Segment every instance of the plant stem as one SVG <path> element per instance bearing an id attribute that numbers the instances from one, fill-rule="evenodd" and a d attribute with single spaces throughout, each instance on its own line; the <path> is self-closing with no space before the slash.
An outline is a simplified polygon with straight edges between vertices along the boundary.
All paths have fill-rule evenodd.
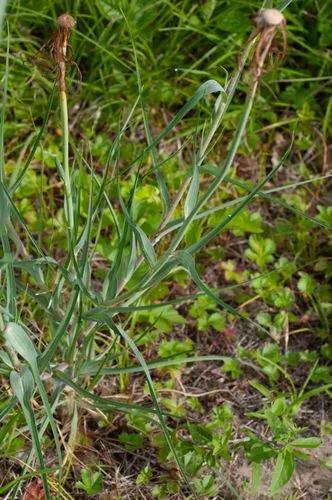
<path id="1" fill-rule="evenodd" d="M 256 37 L 253 37 L 250 42 L 246 46 L 239 62 L 237 71 L 231 79 L 228 84 L 225 91 L 227 97 L 225 101 L 224 95 L 220 94 L 217 100 L 215 108 L 215 115 L 208 133 L 201 146 L 199 154 L 199 166 L 203 163 L 208 149 L 211 142 L 214 136 L 220 125 L 225 113 L 227 110 L 233 98 L 236 89 L 243 71 L 244 67 L 249 55 L 252 48 L 256 41 Z"/>
<path id="2" fill-rule="evenodd" d="M 71 182 L 70 176 L 69 161 L 69 135 L 68 114 L 67 99 L 66 92 L 60 89 L 60 101 L 62 120 L 63 142 L 63 156 L 64 178 L 66 199 L 65 200 L 65 211 L 69 236 L 69 244 L 73 240 L 74 230 L 74 217 L 73 204 Z"/>

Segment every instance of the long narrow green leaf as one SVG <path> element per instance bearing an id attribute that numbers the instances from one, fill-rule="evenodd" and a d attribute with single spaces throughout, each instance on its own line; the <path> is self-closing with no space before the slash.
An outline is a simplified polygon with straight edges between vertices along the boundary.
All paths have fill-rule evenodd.
<path id="1" fill-rule="evenodd" d="M 13 349 L 25 360 L 31 365 L 35 365 L 37 360 L 38 354 L 33 343 L 22 327 L 18 323 L 11 322 L 7 324 L 4 334 L 7 344 Z"/>
<path id="2" fill-rule="evenodd" d="M 51 94 L 48 101 L 48 105 L 42 125 L 37 135 L 27 159 L 17 179 L 11 179 L 11 185 L 9 190 L 10 194 L 14 193 L 21 183 L 25 174 L 29 167 L 34 157 L 36 150 L 39 145 L 44 134 L 47 126 L 54 99 L 56 84 L 54 84 L 52 90 Z"/>
<path id="3" fill-rule="evenodd" d="M 279 2 L 278 8 L 280 11 L 284 11 L 293 1 L 294 0 L 282 0 L 280 1 Z"/>
<path id="4" fill-rule="evenodd" d="M 27 423 L 29 428 L 41 471 L 40 472 L 42 478 L 44 491 L 47 500 L 51 500 L 47 479 L 47 475 L 44 471 L 45 467 L 41 444 L 39 438 L 34 416 L 30 403 L 33 391 L 33 378 L 30 371 L 27 369 L 21 376 L 15 371 L 11 371 L 10 378 L 11 386 L 15 395 L 20 403 Z"/>
<path id="5" fill-rule="evenodd" d="M 2 0 L 0 4 L 0 35 L 1 37 L 3 23 L 5 15 L 7 0 Z"/>
<path id="6" fill-rule="evenodd" d="M 226 357 L 215 355 L 207 355 L 203 356 L 189 356 L 185 358 L 171 358 L 161 359 L 146 363 L 149 370 L 165 368 L 170 366 L 187 364 L 188 363 L 193 363 L 213 361 L 224 361 Z M 118 375 L 122 373 L 140 373 L 144 372 L 144 368 L 140 365 L 131 366 L 120 368 L 110 368 L 106 367 L 101 370 L 104 375 Z M 99 362 L 90 361 L 83 364 L 80 371 L 80 375 L 90 376 L 94 375 L 99 368 Z"/>
<path id="7" fill-rule="evenodd" d="M 206 245 L 210 241 L 219 234 L 222 229 L 227 226 L 227 224 L 237 216 L 240 212 L 254 197 L 262 188 L 275 174 L 281 167 L 288 156 L 292 146 L 292 143 L 281 160 L 262 181 L 259 182 L 256 187 L 252 189 L 250 193 L 246 196 L 240 204 L 231 214 L 227 214 L 227 216 L 211 230 L 202 237 L 200 241 L 194 244 L 187 248 L 187 252 L 194 254 Z"/>
<path id="8" fill-rule="evenodd" d="M 79 296 L 79 288 L 76 286 L 73 291 L 66 310 L 65 315 L 62 320 L 58 327 L 54 337 L 45 350 L 41 356 L 39 363 L 40 369 L 45 369 L 49 364 L 53 358 L 60 343 L 66 332 L 66 330 L 71 320 L 73 312 L 76 306 L 77 301 Z"/>
<path id="9" fill-rule="evenodd" d="M 150 129 L 148 121 L 147 114 L 145 110 L 143 98 L 143 90 L 140 73 L 136 48 L 132 34 L 130 28 L 128 21 L 125 16 L 126 23 L 129 29 L 130 36 L 133 49 L 137 78 L 138 89 L 140 100 L 146 137 L 148 145 L 151 155 L 153 167 L 156 177 L 159 188 L 161 198 L 163 206 L 163 215 L 166 214 L 170 207 L 170 199 L 166 183 L 164 178 L 160 171 L 157 158 L 155 146 L 154 148 L 153 144 L 153 140 Z"/>
<path id="10" fill-rule="evenodd" d="M 327 175 L 325 176 L 320 176 L 294 183 L 279 186 L 261 191 L 256 195 L 259 196 L 265 197 L 272 202 L 271 203 L 275 202 L 277 205 L 279 200 L 269 195 L 285 190 L 315 182 L 321 180 L 329 179 L 332 175 Z M 239 204 L 245 199 L 245 196 L 241 196 L 237 198 L 207 209 L 197 213 L 193 220 L 199 220 L 208 216 L 214 213 Z M 183 222 L 183 219 L 175 219 L 166 226 L 154 239 L 155 244 L 159 242 L 162 238 L 171 232 L 180 227 Z M 282 206 L 288 210 L 292 211 L 298 215 L 305 217 L 316 225 L 316 224 L 327 229 L 331 227 L 312 217 L 282 201 Z M 213 175 L 217 174 L 219 170 L 218 167 L 211 165 L 203 165 L 200 169 Z M 247 190 L 244 183 L 242 187 L 242 182 L 232 178 L 226 175 L 225 180 L 235 185 L 237 184 L 245 189 L 249 192 L 251 191 L 252 187 L 247 186 Z"/>
<path id="11" fill-rule="evenodd" d="M 148 263 L 152 268 L 156 264 L 157 260 L 153 246 L 147 236 L 141 228 L 133 222 L 127 209 L 120 195 L 119 198 L 122 210 L 124 214 L 129 227 L 131 228 L 134 233 L 139 244 L 140 248 Z"/>
<path id="12" fill-rule="evenodd" d="M 194 208 L 197 202 L 199 191 L 199 169 L 196 160 L 194 162 L 193 172 L 191 181 L 185 202 L 184 207 L 184 217 L 187 218 Z"/>
<path id="13" fill-rule="evenodd" d="M 317 219 L 308 215 L 304 212 L 275 197 L 269 196 L 273 193 L 276 193 L 282 190 L 291 188 L 292 184 L 288 185 L 280 186 L 263 191 L 258 191 L 257 196 L 261 197 L 286 209 L 312 222 L 316 225 L 326 228 L 324 229 L 332 230 L 332 227 Z M 246 197 L 240 197 L 236 199 L 219 206 L 197 214 L 196 218 L 198 219 L 222 209 L 228 206 L 240 203 Z M 230 183 L 241 188 L 250 193 L 253 188 L 244 182 L 226 175 L 225 180 Z M 213 174 L 214 175 L 218 175 L 218 168 L 211 165 L 202 166 L 203 170 Z M 309 179 L 304 181 L 300 181 L 300 185 L 331 177 L 329 176 L 324 176 L 313 179 Z"/>
<path id="14" fill-rule="evenodd" d="M 170 435 L 161 410 L 160 409 L 157 397 L 147 363 L 133 340 L 120 326 L 116 325 L 112 319 L 105 316 L 105 323 L 109 325 L 109 327 L 119 335 L 127 342 L 143 369 L 149 389 L 150 394 L 156 410 L 165 438 L 175 460 L 179 468 L 181 474 L 184 480 L 194 495 L 196 497 L 186 472 L 182 463 L 179 458 Z"/>
<path id="15" fill-rule="evenodd" d="M 223 308 L 228 312 L 233 315 L 252 324 L 259 331 L 263 331 L 269 335 L 270 333 L 266 329 L 256 322 L 245 316 L 241 314 L 234 308 L 230 305 L 225 302 L 212 291 L 203 281 L 200 277 L 195 267 L 194 261 L 191 255 L 186 251 L 180 251 L 176 253 L 176 258 L 186 271 L 187 270 L 191 278 L 201 291 L 202 291 Z"/>
<path id="16" fill-rule="evenodd" d="M 71 377 L 67 376 L 66 374 L 59 370 L 55 370 L 54 373 L 56 378 L 62 382 L 75 390 L 80 397 L 90 400 L 98 407 L 103 410 L 107 409 L 113 411 L 118 411 L 132 413 L 130 412 L 136 411 L 140 413 L 153 414 L 157 414 L 155 408 L 137 404 L 129 403 L 119 402 L 115 400 L 103 398 L 91 392 L 86 390 L 80 385 L 74 382 Z"/>
<path id="17" fill-rule="evenodd" d="M 0 182 L 0 201 L 2 192 L 4 196 L 3 198 L 5 201 L 5 197 L 8 200 L 12 210 L 17 219 L 25 230 L 28 236 L 29 240 L 30 240 L 39 256 L 46 258 L 43 252 L 38 244 L 35 240 L 26 223 L 25 222 L 23 217 L 12 199 L 10 193 L 5 185 Z M 0 233 L 2 228 L 4 228 L 4 225 L 0 227 Z M 1 217 L 1 210 L 0 215 Z M 6 201 L 3 202 L 6 203 Z"/>
<path id="18" fill-rule="evenodd" d="M 209 94 L 225 92 L 224 88 L 220 84 L 214 80 L 208 80 L 199 86 L 199 87 L 194 94 L 180 110 L 176 114 L 173 118 L 165 128 L 143 151 L 143 152 L 138 155 L 123 172 L 126 172 L 131 169 L 133 165 L 137 164 L 139 160 L 157 146 L 160 141 L 169 134 L 172 129 L 177 126 L 188 113 L 199 103 L 201 99 L 209 95 Z"/>
<path id="19" fill-rule="evenodd" d="M 62 458 L 56 425 L 53 416 L 46 392 L 42 383 L 37 363 L 38 354 L 32 341 L 22 327 L 18 324 L 12 322 L 7 324 L 5 332 L 6 343 L 9 344 L 11 348 L 18 352 L 23 359 L 28 362 L 46 411 L 53 434 L 55 442 L 60 469 L 62 462 Z M 31 400 L 32 393 L 30 397 Z"/>

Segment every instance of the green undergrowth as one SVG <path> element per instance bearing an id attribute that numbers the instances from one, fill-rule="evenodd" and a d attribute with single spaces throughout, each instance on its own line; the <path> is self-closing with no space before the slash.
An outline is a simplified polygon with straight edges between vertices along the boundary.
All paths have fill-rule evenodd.
<path id="1" fill-rule="evenodd" d="M 323 485 L 301 484 L 303 463 L 330 475 L 332 457 L 325 450 L 331 440 L 332 347 L 330 341 L 332 212 L 329 201 L 329 140 L 331 133 L 331 37 L 328 23 L 329 1 L 281 2 L 287 20 L 288 54 L 283 62 L 272 53 L 257 91 L 254 84 L 255 39 L 250 39 L 250 18 L 261 6 L 260 2 L 127 1 L 65 2 L 22 2 L 8 1 L 1 48 L 2 85 L 0 183 L 0 316 L 1 338 L 0 363 L 0 495 L 21 498 L 26 489 L 33 498 L 159 498 L 295 498 L 297 494 L 323 495 Z M 43 48 L 63 8 L 78 20 L 71 37 L 68 84 L 69 122 L 61 122 L 55 71 Z M 65 168 L 69 143 L 69 173 Z"/>

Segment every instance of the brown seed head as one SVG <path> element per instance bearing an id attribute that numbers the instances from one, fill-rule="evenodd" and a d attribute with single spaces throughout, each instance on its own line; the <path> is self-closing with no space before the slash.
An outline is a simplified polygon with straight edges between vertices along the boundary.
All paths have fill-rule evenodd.
<path id="1" fill-rule="evenodd" d="M 70 29 L 74 27 L 76 23 L 75 19 L 69 14 L 67 13 L 60 15 L 57 20 L 57 21 L 59 28 L 61 28 Z"/>

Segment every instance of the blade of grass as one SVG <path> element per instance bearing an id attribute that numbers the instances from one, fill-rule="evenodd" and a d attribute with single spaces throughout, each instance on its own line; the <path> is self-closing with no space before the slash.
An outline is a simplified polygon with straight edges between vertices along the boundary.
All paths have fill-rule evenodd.
<path id="1" fill-rule="evenodd" d="M 207 244 L 212 239 L 218 235 L 223 228 L 227 226 L 227 224 L 237 216 L 240 212 L 254 197 L 262 188 L 275 174 L 281 167 L 288 156 L 292 148 L 292 144 L 291 144 L 279 163 L 272 169 L 268 175 L 257 184 L 243 200 L 239 205 L 231 214 L 227 214 L 227 216 L 211 230 L 202 237 L 200 241 L 189 246 L 186 250 L 190 253 L 195 253 Z"/>
<path id="2" fill-rule="evenodd" d="M 232 306 L 225 302 L 212 291 L 203 281 L 200 277 L 195 267 L 194 261 L 192 257 L 189 252 L 185 251 L 180 251 L 176 253 L 176 258 L 184 269 L 188 272 L 191 278 L 198 288 L 219 305 L 229 313 L 237 318 L 242 319 L 248 322 L 257 328 L 258 328 L 258 331 L 263 331 L 270 336 L 270 332 L 263 327 L 258 323 L 245 316 L 244 316 L 235 309 Z"/>
<path id="3" fill-rule="evenodd" d="M 148 369 L 151 370 L 169 367 L 169 366 L 186 364 L 191 363 L 214 361 L 223 361 L 227 358 L 225 356 L 213 355 L 205 355 L 203 356 L 189 356 L 185 358 L 181 359 L 177 358 L 164 358 L 149 362 L 147 364 Z M 140 365 L 128 366 L 130 367 L 114 368 L 104 367 L 101 372 L 105 375 L 117 375 L 121 373 L 140 373 L 144 372 L 144 368 Z M 90 361 L 83 364 L 80 372 L 81 376 L 93 376 L 98 372 L 99 368 L 99 362 Z"/>
<path id="4" fill-rule="evenodd" d="M 57 453 L 59 469 L 61 479 L 61 470 L 62 458 L 61 449 L 56 426 L 46 392 L 42 383 L 37 362 L 38 354 L 34 345 L 27 334 L 21 326 L 12 322 L 7 324 L 5 332 L 6 343 L 13 349 L 18 352 L 23 359 L 28 363 L 38 390 L 43 402 L 46 414 L 47 415 L 54 439 Z"/>
<path id="5" fill-rule="evenodd" d="M 84 389 L 81 385 L 74 382 L 71 377 L 59 370 L 55 370 L 54 374 L 56 378 L 62 382 L 75 390 L 80 397 L 90 400 L 99 408 L 105 410 L 107 409 L 113 411 L 113 410 L 129 413 L 135 411 L 146 414 L 156 414 L 157 412 L 155 408 L 137 404 L 119 402 L 115 400 L 103 398 L 91 392 Z"/>
<path id="6" fill-rule="evenodd" d="M 10 181 L 9 192 L 11 195 L 15 192 L 20 185 L 34 157 L 36 150 L 39 145 L 46 130 L 48 124 L 51 111 L 54 99 L 56 85 L 54 83 L 51 94 L 48 101 L 48 105 L 42 125 L 36 137 L 29 154 L 27 159 L 17 179 L 12 177 Z"/>
<path id="7" fill-rule="evenodd" d="M 136 48 L 130 27 L 127 19 L 123 12 L 121 12 L 126 22 L 129 31 L 134 57 L 136 71 L 137 81 L 138 90 L 145 131 L 146 136 L 149 149 L 151 154 L 152 162 L 158 185 L 163 206 L 163 215 L 166 214 L 170 207 L 170 200 L 168 191 L 166 183 L 159 169 L 157 157 L 155 148 L 153 145 L 153 141 L 144 105 L 143 96 L 143 89 L 140 72 Z"/>
<path id="8" fill-rule="evenodd" d="M 131 349 L 142 367 L 145 375 L 151 397 L 158 416 L 161 427 L 170 450 L 179 468 L 182 477 L 195 498 L 197 498 L 190 483 L 189 479 L 182 463 L 176 451 L 161 410 L 159 406 L 157 395 L 155 391 L 154 386 L 148 367 L 144 358 L 133 340 L 120 326 L 116 325 L 112 319 L 105 315 L 104 322 L 115 332 L 124 339 Z"/>
<path id="9" fill-rule="evenodd" d="M 41 444 L 39 438 L 34 416 L 30 403 L 33 391 L 33 378 L 28 369 L 20 376 L 16 371 L 12 371 L 10 376 L 11 386 L 15 395 L 18 399 L 22 408 L 25 418 L 31 434 L 33 444 L 38 460 L 40 468 L 40 474 L 42 479 L 45 496 L 47 500 L 51 500 L 50 492 L 48 486 L 47 475 L 45 472 L 45 466 Z"/>

